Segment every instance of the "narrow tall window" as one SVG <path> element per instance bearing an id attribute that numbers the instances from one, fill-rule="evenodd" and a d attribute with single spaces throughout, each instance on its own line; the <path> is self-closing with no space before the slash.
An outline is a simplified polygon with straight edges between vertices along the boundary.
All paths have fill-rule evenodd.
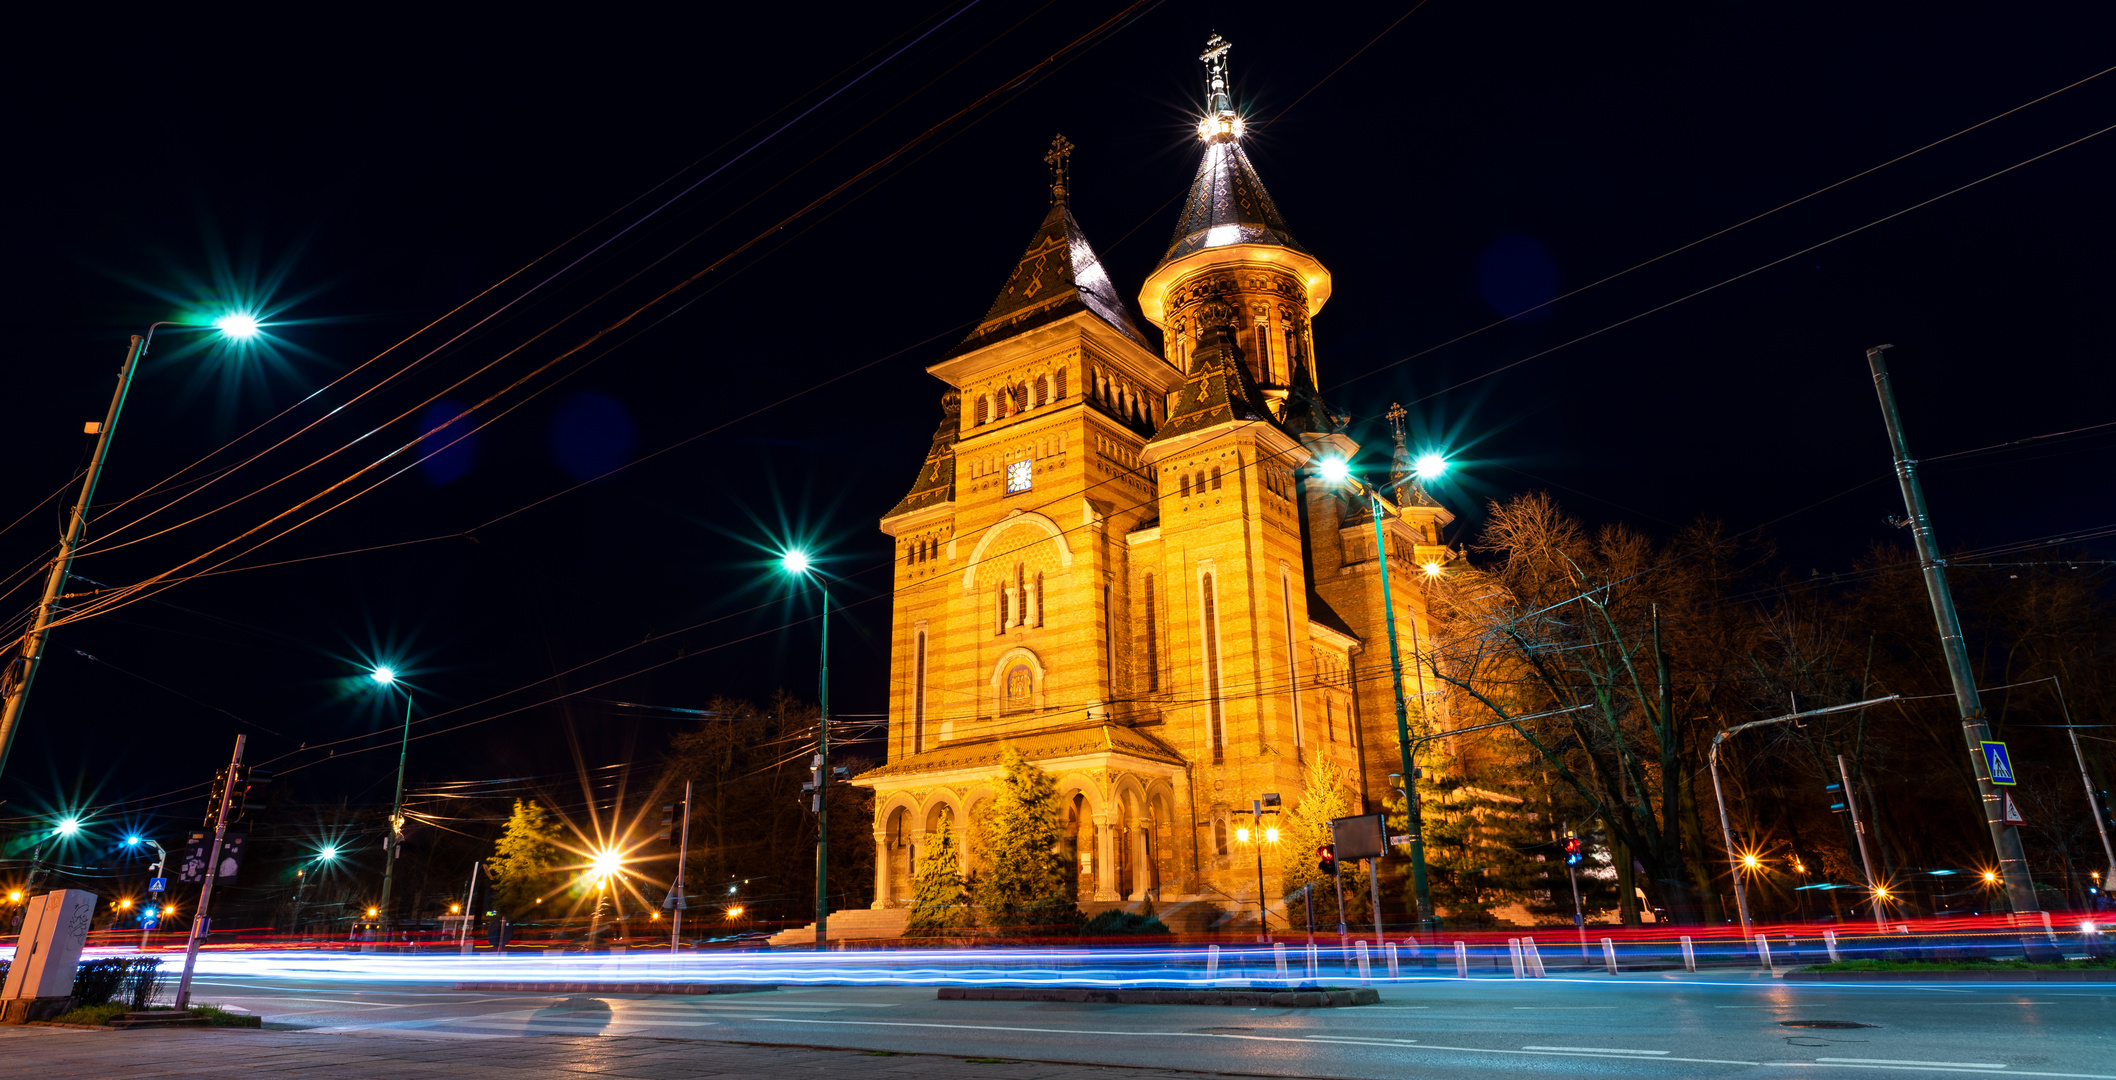
<path id="1" fill-rule="evenodd" d="M 1105 700 L 1114 700 L 1117 693 L 1117 658 L 1115 633 L 1116 629 L 1115 611 L 1112 605 L 1112 587 L 1106 582 L 1102 588 L 1101 614 L 1104 625 L 1106 677 L 1106 687 Z"/>
<path id="2" fill-rule="evenodd" d="M 1158 669 L 1157 604 L 1154 587 L 1154 576 L 1148 573 L 1143 579 L 1144 599 L 1144 649 L 1146 661 L 1146 689 L 1148 693 L 1159 693 Z"/>
<path id="3" fill-rule="evenodd" d="M 1044 575 L 1040 572 L 1034 577 L 1033 606 L 1033 626 L 1040 627 L 1044 625 L 1045 611 Z"/>
<path id="4" fill-rule="evenodd" d="M 1034 406 L 1040 407 L 1047 403 L 1048 384 L 1046 379 L 1040 378 L 1035 382 L 1034 393 Z"/>
<path id="5" fill-rule="evenodd" d="M 1054 400 L 1063 400 L 1066 396 L 1066 382 L 1067 376 L 1066 369 L 1060 368 L 1053 374 L 1054 390 Z"/>
<path id="6" fill-rule="evenodd" d="M 1181 477 L 1181 496 L 1187 499 L 1191 494 L 1191 484 L 1190 475 L 1186 472 Z"/>
<path id="7" fill-rule="evenodd" d="M 1221 470 L 1218 466 L 1214 466 L 1211 470 L 1211 488 L 1214 490 L 1220 490 L 1222 485 L 1222 475 Z"/>
<path id="8" fill-rule="evenodd" d="M 1203 620 L 1203 635 L 1201 646 L 1205 656 L 1206 694 L 1208 707 L 1208 723 L 1213 763 L 1224 762 L 1224 727 L 1223 704 L 1221 700 L 1221 674 L 1215 588 L 1212 575 L 1209 571 L 1201 577 Z"/>
<path id="9" fill-rule="evenodd" d="M 1028 621 L 1028 597 L 1024 567 L 1020 564 L 1016 564 L 1014 579 L 1014 594 L 1016 598 L 1011 622 L 1015 625 L 1025 625 Z"/>
<path id="10" fill-rule="evenodd" d="M 982 425 L 988 422 L 990 414 L 990 405 L 989 398 L 983 395 L 979 395 L 976 400 L 975 409 L 975 425 Z"/>
<path id="11" fill-rule="evenodd" d="M 1007 625 L 1007 587 L 1002 583 L 995 588 L 996 602 L 996 624 L 995 633 L 1001 635 L 1005 633 Z"/>
<path id="12" fill-rule="evenodd" d="M 1286 636 L 1286 656 L 1288 680 L 1288 693 L 1292 714 L 1296 760 L 1300 760 L 1304 750 L 1303 718 L 1300 697 L 1294 620 L 1291 598 L 1292 583 L 1289 570 L 1281 567 L 1283 616 L 1284 628 Z"/>
<path id="13" fill-rule="evenodd" d="M 927 659 L 928 635 L 922 630 L 917 633 L 915 664 L 915 683 L 913 709 L 912 741 L 914 754 L 922 752 L 926 705 Z"/>

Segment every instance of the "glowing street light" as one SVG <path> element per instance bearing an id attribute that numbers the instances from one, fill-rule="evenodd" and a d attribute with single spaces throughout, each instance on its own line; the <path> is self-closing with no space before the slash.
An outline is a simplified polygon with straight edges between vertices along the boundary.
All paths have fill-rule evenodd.
<path id="1" fill-rule="evenodd" d="M 829 653 L 828 638 L 830 599 L 827 589 L 809 554 L 799 549 L 788 549 L 780 558 L 781 567 L 790 577 L 814 579 L 821 601 L 819 667 L 819 736 L 818 751 L 814 758 L 813 806 L 817 819 L 816 850 L 816 950 L 827 951 L 827 889 L 827 787 L 832 776 L 829 761 Z"/>
<path id="2" fill-rule="evenodd" d="M 326 846 L 318 850 L 317 855 L 318 860 L 326 862 L 334 861 L 339 853 L 334 846 Z"/>
<path id="3" fill-rule="evenodd" d="M 86 423 L 84 432 L 98 436 L 74 509 L 60 540 L 55 558 L 50 563 L 45 587 L 28 630 L 20 637 L 10 680 L 0 692 L 0 772 L 4 772 L 6 761 L 19 727 L 34 680 L 46 652 L 69 577 L 71 564 L 83 539 L 97 484 L 106 462 L 110 444 L 138 361 L 146 354 L 156 328 L 173 324 L 160 321 L 150 326 L 145 335 L 132 335 L 104 421 Z M 240 315 L 247 323 L 235 322 L 237 315 L 224 316 L 213 328 L 230 338 L 246 338 L 258 332 L 254 316 Z M 184 327 L 195 331 L 207 327 Z"/>
<path id="4" fill-rule="evenodd" d="M 376 667 L 368 677 L 373 681 L 384 686 L 392 686 L 396 680 L 396 670 L 386 665 Z"/>
<path id="5" fill-rule="evenodd" d="M 80 823 L 77 818 L 69 816 L 60 820 L 56 825 L 55 834 L 66 837 L 71 837 L 77 834 L 80 828 Z"/>
<path id="6" fill-rule="evenodd" d="M 136 834 L 126 836 L 124 843 L 126 847 L 137 847 L 142 844 L 143 838 Z"/>
<path id="7" fill-rule="evenodd" d="M 1438 453 L 1427 453 L 1417 458 L 1414 465 L 1414 474 L 1418 479 L 1428 481 L 1437 479 L 1447 472 L 1450 464 Z"/>
<path id="8" fill-rule="evenodd" d="M 389 820 L 390 833 L 386 841 L 383 885 L 379 908 L 386 912 L 390 907 L 394 869 L 403 832 L 403 791 L 408 751 L 409 731 L 413 706 L 413 695 L 408 687 L 404 687 L 406 706 L 400 740 L 400 753 L 392 815 Z M 380 687 L 397 689 L 399 673 L 390 665 L 379 665 L 371 670 L 368 677 Z"/>
<path id="9" fill-rule="evenodd" d="M 225 336 L 239 340 L 246 340 L 257 336 L 261 331 L 261 325 L 254 315 L 237 312 L 224 315 L 214 321 L 213 327 Z"/>
<path id="10" fill-rule="evenodd" d="M 1349 462 L 1342 458 L 1332 457 L 1322 459 L 1318 466 L 1318 475 L 1327 483 L 1334 485 L 1346 483 L 1350 476 Z"/>

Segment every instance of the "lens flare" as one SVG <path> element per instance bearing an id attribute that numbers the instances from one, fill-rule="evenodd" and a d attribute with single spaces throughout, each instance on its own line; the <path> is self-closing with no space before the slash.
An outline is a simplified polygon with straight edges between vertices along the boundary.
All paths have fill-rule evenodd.
<path id="1" fill-rule="evenodd" d="M 260 333 L 261 325 L 255 316 L 245 313 L 236 312 L 222 316 L 214 321 L 214 327 L 228 337 L 240 340 L 250 339 Z"/>
<path id="2" fill-rule="evenodd" d="M 813 566 L 811 559 L 804 551 L 792 550 L 783 554 L 780 560 L 782 568 L 787 572 L 793 574 L 804 574 Z"/>
<path id="3" fill-rule="evenodd" d="M 1447 461 L 1437 453 L 1428 453 L 1416 459 L 1414 466 L 1417 477 L 1422 480 L 1434 480 L 1445 474 L 1449 466 Z"/>
<path id="4" fill-rule="evenodd" d="M 1350 475 L 1350 468 L 1348 463 L 1345 459 L 1332 457 L 1323 459 L 1318 466 L 1318 473 L 1325 482 L 1333 484 L 1340 484 L 1346 481 Z"/>

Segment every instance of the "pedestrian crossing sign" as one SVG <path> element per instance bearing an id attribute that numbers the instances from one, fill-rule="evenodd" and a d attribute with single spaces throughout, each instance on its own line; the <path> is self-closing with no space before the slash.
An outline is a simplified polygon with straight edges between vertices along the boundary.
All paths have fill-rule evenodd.
<path id="1" fill-rule="evenodd" d="M 2011 786 L 2016 784 L 2016 778 L 2010 763 L 2010 757 L 2005 743 L 1996 741 L 1982 741 L 1981 746 L 1987 761 L 1988 774 L 1992 783 L 1996 785 Z"/>

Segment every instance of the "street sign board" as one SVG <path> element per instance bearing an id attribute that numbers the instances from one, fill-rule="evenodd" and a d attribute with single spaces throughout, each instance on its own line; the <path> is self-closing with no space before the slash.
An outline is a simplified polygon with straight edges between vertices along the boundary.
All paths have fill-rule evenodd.
<path id="1" fill-rule="evenodd" d="M 2011 796 L 2010 792 L 2002 793 L 2004 808 L 2004 819 L 2008 824 L 2019 825 L 2027 823 Z"/>
<path id="2" fill-rule="evenodd" d="M 151 893 L 162 893 L 167 891 L 167 877 L 157 877 L 149 879 L 147 891 Z"/>
<path id="3" fill-rule="evenodd" d="M 1380 858 L 1386 853 L 1384 815 L 1377 813 L 1332 819 L 1330 823 L 1336 859 L 1343 860 Z"/>
<path id="4" fill-rule="evenodd" d="M 1992 783 L 1996 785 L 2011 786 L 2016 784 L 2015 774 L 2011 766 L 2008 751 L 2005 743 L 1996 741 L 1982 741 L 1981 746 L 1987 761 L 1988 771 Z"/>

